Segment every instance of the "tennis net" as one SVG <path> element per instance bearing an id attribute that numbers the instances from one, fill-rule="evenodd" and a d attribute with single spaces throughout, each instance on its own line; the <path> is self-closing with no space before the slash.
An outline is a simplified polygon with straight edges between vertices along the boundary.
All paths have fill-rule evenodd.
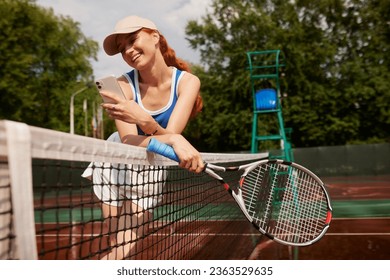
<path id="1" fill-rule="evenodd" d="M 8 121 L 0 121 L 0 259 L 162 259 L 195 259 L 208 257 L 200 257 L 199 252 L 208 244 L 225 237 L 218 234 L 225 231 L 231 221 L 245 221 L 243 215 L 234 204 L 229 194 L 221 187 L 217 181 L 204 174 L 196 174 L 180 168 L 173 161 L 148 152 L 143 148 L 29 126 L 25 124 Z M 234 165 L 266 157 L 266 154 L 227 154 L 201 153 L 205 161 L 219 164 Z M 233 181 L 237 182 L 239 174 L 231 173 L 230 177 L 225 177 L 227 182 Z"/>

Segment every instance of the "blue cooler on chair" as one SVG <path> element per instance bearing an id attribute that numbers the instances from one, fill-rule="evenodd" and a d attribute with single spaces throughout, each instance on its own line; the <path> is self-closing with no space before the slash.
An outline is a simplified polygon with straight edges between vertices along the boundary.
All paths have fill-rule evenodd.
<path id="1" fill-rule="evenodd" d="M 260 90 L 259 90 L 255 93 L 256 105 L 257 110 L 265 110 L 276 109 L 277 104 L 276 95 L 276 90 L 272 89 L 262 89 Z"/>

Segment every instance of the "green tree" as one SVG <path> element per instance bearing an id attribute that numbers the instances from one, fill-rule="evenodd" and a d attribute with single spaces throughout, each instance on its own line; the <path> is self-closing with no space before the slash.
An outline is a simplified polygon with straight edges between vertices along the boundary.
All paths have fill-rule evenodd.
<path id="1" fill-rule="evenodd" d="M 30 125 L 65 131 L 69 131 L 69 104 L 71 94 L 82 88 L 92 80 L 92 74 L 91 59 L 96 59 L 98 44 L 85 36 L 80 32 L 79 24 L 68 17 L 56 16 L 51 9 L 40 8 L 33 0 L 0 0 L 0 107 L 0 118 L 24 122 Z M 76 117 L 76 127 L 82 126 L 84 118 Z M 91 100 L 96 97 L 96 93 L 86 94 L 83 95 Z M 79 105 L 76 109 L 76 116 L 83 109 Z"/>
<path id="2" fill-rule="evenodd" d="M 390 3 L 385 0 L 320 0 L 316 1 L 306 0 L 287 1 L 281 0 L 214 0 L 212 6 L 212 10 L 199 21 L 189 21 L 186 31 L 191 46 L 201 52 L 202 67 L 195 68 L 196 73 L 202 78 L 202 91 L 205 101 L 205 110 L 188 132 L 189 136 L 205 144 L 202 148 L 209 150 L 248 150 L 251 136 L 252 96 L 250 89 L 249 76 L 247 70 L 246 51 L 281 49 L 286 58 L 286 65 L 283 91 L 289 95 L 283 99 L 283 111 L 286 125 L 293 128 L 292 143 L 295 147 L 326 145 L 337 145 L 362 142 L 389 141 L 390 133 L 389 57 L 385 54 L 389 51 L 389 29 Z M 265 130 L 271 129 L 273 123 L 262 123 Z M 202 125 L 202 134 L 195 126 Z"/>

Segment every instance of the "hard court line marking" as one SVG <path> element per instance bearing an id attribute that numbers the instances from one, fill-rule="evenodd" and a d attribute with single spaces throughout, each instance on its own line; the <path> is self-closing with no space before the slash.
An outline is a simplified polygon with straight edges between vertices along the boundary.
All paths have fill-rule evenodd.
<path id="1" fill-rule="evenodd" d="M 238 233 L 198 233 L 200 234 L 194 233 L 188 233 L 190 234 L 185 233 L 179 234 L 181 233 L 160 233 L 156 234 L 152 234 L 148 236 L 169 236 L 173 235 L 178 236 L 258 236 L 262 234 L 256 234 L 246 233 L 242 234 Z M 390 233 L 327 233 L 324 235 L 329 236 L 390 236 Z M 47 234 L 43 235 L 35 235 L 38 237 L 43 237 L 41 236 L 50 237 L 69 237 L 69 234 Z M 72 237 L 89 237 L 102 236 L 101 234 L 72 234 Z"/>

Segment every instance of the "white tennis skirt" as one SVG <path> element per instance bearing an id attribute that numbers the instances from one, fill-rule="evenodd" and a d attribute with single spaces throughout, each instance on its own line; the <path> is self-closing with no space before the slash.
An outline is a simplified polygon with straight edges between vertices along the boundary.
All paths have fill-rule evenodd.
<path id="1" fill-rule="evenodd" d="M 115 164 L 111 163 L 91 162 L 83 173 L 82 177 L 92 180 L 94 193 L 103 203 L 118 207 L 122 206 L 124 201 L 129 199 L 143 209 L 150 211 L 162 200 L 163 187 L 167 177 L 167 171 L 164 167 L 156 166 L 147 166 L 127 164 Z M 107 140 L 113 142 L 121 142 L 118 132 L 114 132 Z"/>

